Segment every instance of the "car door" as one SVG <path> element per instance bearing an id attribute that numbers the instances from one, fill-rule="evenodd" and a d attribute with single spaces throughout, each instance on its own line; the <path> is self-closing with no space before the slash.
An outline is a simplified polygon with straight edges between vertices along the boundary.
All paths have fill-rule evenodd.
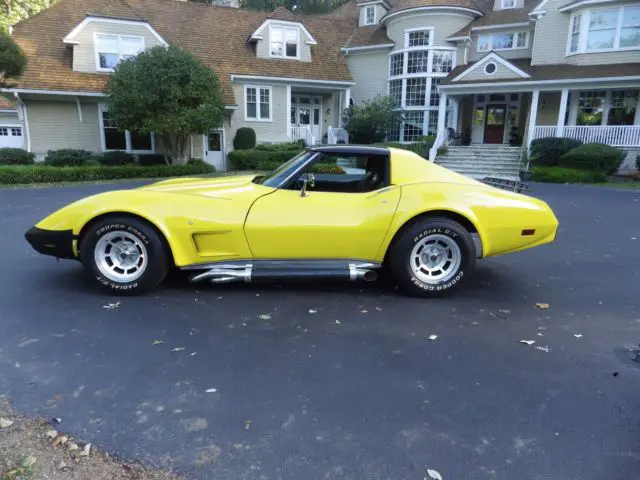
<path id="1" fill-rule="evenodd" d="M 374 260 L 390 225 L 400 199 L 401 187 L 384 184 L 372 191 L 356 192 L 349 185 L 356 185 L 367 171 L 352 168 L 349 173 L 315 173 L 318 178 L 317 187 L 309 186 L 303 195 L 300 188 L 282 188 L 257 200 L 250 209 L 245 226 L 245 232 L 249 246 L 255 258 L 268 259 L 351 259 Z M 334 165 L 345 159 L 333 158 Z M 321 163 L 329 163 L 325 157 Z M 331 176 L 338 175 L 333 182 Z"/>

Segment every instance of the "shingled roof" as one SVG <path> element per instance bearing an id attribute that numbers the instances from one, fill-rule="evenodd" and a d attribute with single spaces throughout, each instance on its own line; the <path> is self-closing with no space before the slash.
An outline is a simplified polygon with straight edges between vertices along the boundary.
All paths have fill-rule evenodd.
<path id="1" fill-rule="evenodd" d="M 391 10 L 386 15 L 405 10 L 423 7 L 457 7 L 466 8 L 477 11 L 480 13 L 482 12 L 482 3 L 474 0 L 394 0 Z"/>
<path id="2" fill-rule="evenodd" d="M 394 43 L 388 38 L 385 26 L 374 25 L 376 26 L 367 26 L 354 29 L 352 34 L 344 48 L 350 48 L 366 46 L 381 45 L 388 45 Z"/>
<path id="3" fill-rule="evenodd" d="M 283 77 L 314 80 L 348 81 L 352 79 L 346 60 L 341 54 L 341 50 L 352 34 L 353 26 L 350 20 L 344 20 L 331 16 L 295 16 L 283 8 L 270 13 L 170 0 L 102 0 L 62 0 L 51 8 L 15 26 L 13 32 L 14 39 L 23 48 L 29 59 L 26 71 L 18 82 L 18 88 L 86 92 L 98 92 L 103 91 L 108 74 L 72 72 L 72 47 L 63 43 L 62 39 L 88 15 L 111 16 L 135 20 L 145 19 L 167 42 L 181 47 L 198 58 L 219 76 L 224 94 L 224 101 L 230 105 L 235 104 L 231 81 L 231 74 Z M 257 58 L 254 45 L 247 42 L 248 37 L 268 18 L 274 18 L 301 21 L 318 43 L 312 49 L 312 62 Z"/>
<path id="4" fill-rule="evenodd" d="M 484 14 L 448 38 L 464 37 L 468 37 L 473 27 L 512 24 L 522 22 L 530 22 L 529 14 L 540 0 L 525 0 L 524 4 L 524 8 L 515 8 L 499 10 L 493 10 L 493 1 L 487 2 L 487 5 L 480 5 Z"/>
<path id="5" fill-rule="evenodd" d="M 7 98 L 1 95 L 0 96 L 0 110 L 11 110 L 15 109 L 15 105 L 14 102 Z"/>

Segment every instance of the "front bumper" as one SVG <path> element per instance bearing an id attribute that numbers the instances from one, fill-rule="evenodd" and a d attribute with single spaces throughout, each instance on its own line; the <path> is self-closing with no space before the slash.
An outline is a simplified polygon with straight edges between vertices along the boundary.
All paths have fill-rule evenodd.
<path id="1" fill-rule="evenodd" d="M 39 253 L 65 259 L 76 259 L 73 246 L 73 243 L 76 238 L 73 234 L 72 230 L 66 230 L 58 231 L 42 229 L 34 226 L 25 233 L 25 238 L 34 249 Z"/>

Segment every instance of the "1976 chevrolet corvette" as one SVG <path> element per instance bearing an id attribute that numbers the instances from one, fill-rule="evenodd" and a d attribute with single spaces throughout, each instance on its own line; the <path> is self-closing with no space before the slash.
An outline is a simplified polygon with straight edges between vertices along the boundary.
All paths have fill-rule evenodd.
<path id="1" fill-rule="evenodd" d="M 139 188 L 106 192 L 79 200 L 49 215 L 26 233 L 26 238 L 36 251 L 59 258 L 79 259 L 91 277 L 112 292 L 134 294 L 146 292 L 157 286 L 173 266 L 191 272 L 191 281 L 210 281 L 215 283 L 310 279 L 373 280 L 381 266 L 387 266 L 399 286 L 410 295 L 439 296 L 458 288 L 472 273 L 477 259 L 527 249 L 554 241 L 559 223 L 546 202 L 525 195 L 497 188 L 452 172 L 408 151 L 390 148 L 341 145 L 309 148 L 269 174 L 213 178 L 182 178 L 162 181 Z"/>

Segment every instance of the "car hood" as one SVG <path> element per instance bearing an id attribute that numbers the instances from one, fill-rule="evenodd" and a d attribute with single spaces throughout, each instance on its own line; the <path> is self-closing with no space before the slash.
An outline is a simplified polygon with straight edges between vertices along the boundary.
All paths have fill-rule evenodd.
<path id="1" fill-rule="evenodd" d="M 175 194 L 207 196 L 214 197 L 229 198 L 240 192 L 244 192 L 258 188 L 262 189 L 266 187 L 256 184 L 252 182 L 258 175 L 243 175 L 239 176 L 227 176 L 208 178 L 177 178 L 158 182 L 138 188 L 143 190 Z"/>

